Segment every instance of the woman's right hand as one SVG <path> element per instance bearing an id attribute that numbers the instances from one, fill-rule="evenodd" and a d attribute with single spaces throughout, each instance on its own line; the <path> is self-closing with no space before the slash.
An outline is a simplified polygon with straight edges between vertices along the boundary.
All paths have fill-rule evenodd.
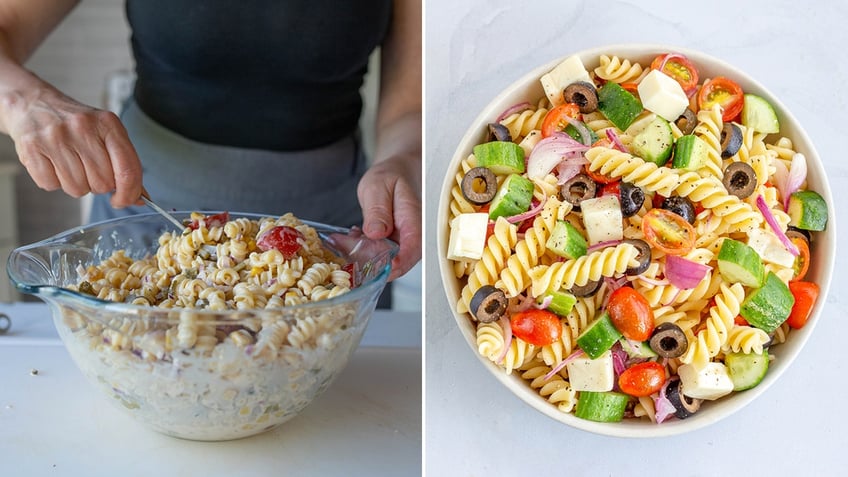
<path id="1" fill-rule="evenodd" d="M 142 189 L 142 170 L 138 157 L 120 120 L 114 113 L 81 104 L 43 82 L 38 87 L 8 91 L 0 96 L 0 112 L 4 129 L 14 141 L 19 159 L 38 187 L 50 191 L 61 189 L 72 197 L 80 197 L 90 192 L 98 194 L 114 191 L 111 201 L 112 207 L 121 208 L 138 203 Z"/>

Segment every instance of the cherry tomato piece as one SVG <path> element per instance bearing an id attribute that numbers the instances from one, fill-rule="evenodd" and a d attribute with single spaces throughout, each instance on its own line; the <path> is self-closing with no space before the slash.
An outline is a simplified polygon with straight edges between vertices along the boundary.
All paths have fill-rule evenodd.
<path id="1" fill-rule="evenodd" d="M 740 315 L 737 315 L 734 320 L 734 324 L 741 326 L 748 326 L 750 325 L 748 321 Z"/>
<path id="2" fill-rule="evenodd" d="M 810 258 L 810 251 L 808 243 L 805 239 L 797 236 L 793 236 L 788 239 L 799 249 L 799 255 L 796 257 L 794 267 L 795 273 L 791 281 L 798 281 L 803 280 L 808 271 Z"/>
<path id="3" fill-rule="evenodd" d="M 718 104 L 723 108 L 722 118 L 724 122 L 728 122 L 735 118 L 742 110 L 744 103 L 744 97 L 742 89 L 740 85 L 731 79 L 724 77 L 715 77 L 705 82 L 698 94 L 698 104 L 700 109 L 711 109 L 713 105 Z"/>
<path id="4" fill-rule="evenodd" d="M 287 260 L 293 258 L 301 248 L 301 243 L 305 238 L 301 232 L 289 226 L 276 226 L 263 234 L 257 241 L 257 247 L 264 251 L 275 249 L 279 250 Z"/>
<path id="5" fill-rule="evenodd" d="M 641 397 L 648 396 L 660 390 L 667 380 L 665 369 L 661 364 L 653 361 L 648 361 L 633 365 L 625 370 L 619 377 L 618 383 L 621 391 L 626 394 L 637 397 Z"/>
<path id="6" fill-rule="evenodd" d="M 639 98 L 638 89 L 638 83 L 626 82 L 620 84 L 621 87 L 632 94 L 636 97 Z"/>
<path id="7" fill-rule="evenodd" d="M 670 53 L 656 57 L 651 64 L 651 69 L 659 70 L 678 82 L 687 95 L 691 94 L 697 87 L 699 80 L 698 72 L 694 64 L 683 55 Z"/>
<path id="8" fill-rule="evenodd" d="M 614 291 L 610 296 L 607 307 L 610 318 L 616 329 L 629 339 L 637 341 L 644 341 L 649 339 L 655 328 L 654 314 L 647 300 L 637 291 L 630 287 L 621 287 Z"/>
<path id="9" fill-rule="evenodd" d="M 562 335 L 562 324 L 559 317 L 550 311 L 538 309 L 530 309 L 513 315 L 510 320 L 510 324 L 514 336 L 521 339 L 526 342 L 538 346 L 546 346 L 560 339 Z"/>
<path id="10" fill-rule="evenodd" d="M 229 212 L 223 212 L 216 214 L 210 215 L 198 220 L 193 220 L 186 226 L 192 230 L 199 229 L 201 221 L 207 229 L 214 227 L 218 227 L 222 226 L 229 221 Z"/>
<path id="11" fill-rule="evenodd" d="M 543 138 L 551 135 L 555 132 L 564 130 L 570 123 L 565 118 L 569 118 L 576 119 L 580 117 L 579 106 L 575 103 L 566 103 L 553 108 L 546 114 L 541 127 L 541 133 Z"/>
<path id="12" fill-rule="evenodd" d="M 349 262 L 342 267 L 343 270 L 349 273 L 350 277 L 350 288 L 354 288 L 356 285 L 356 277 L 355 275 L 357 267 L 358 269 L 356 262 Z"/>
<path id="13" fill-rule="evenodd" d="M 812 309 L 816 302 L 819 294 L 819 288 L 817 284 L 812 282 L 798 281 L 790 281 L 788 285 L 791 292 L 795 300 L 787 322 L 789 326 L 795 329 L 800 329 L 805 325 L 811 315 Z"/>
<path id="14" fill-rule="evenodd" d="M 665 253 L 673 255 L 684 255 L 690 252 L 693 248 L 696 240 L 694 227 L 680 216 L 668 210 L 655 208 L 645 214 L 641 225 L 645 240 L 650 246 L 658 249 Z"/>
<path id="15" fill-rule="evenodd" d="M 609 183 L 604 184 L 600 189 L 598 193 L 598 197 L 609 195 L 613 195 L 620 198 L 621 197 L 620 190 L 620 181 L 617 181 Z"/>

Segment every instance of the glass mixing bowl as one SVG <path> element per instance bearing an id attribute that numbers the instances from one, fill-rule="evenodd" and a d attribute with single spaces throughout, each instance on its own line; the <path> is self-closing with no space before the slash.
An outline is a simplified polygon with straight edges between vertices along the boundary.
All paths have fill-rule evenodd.
<path id="1" fill-rule="evenodd" d="M 389 240 L 370 240 L 359 231 L 303 221 L 315 228 L 325 245 L 347 261 L 355 263 L 357 287 L 347 293 L 327 300 L 281 308 L 215 311 L 159 308 L 104 301 L 66 288 L 80 282 L 80 271 L 109 257 L 113 251 L 123 249 L 129 257 L 137 259 L 156 252 L 158 236 L 174 227 L 158 214 L 142 214 L 79 227 L 13 251 L 7 265 L 8 274 L 19 291 L 39 297 L 49 305 L 57 331 L 79 369 L 96 387 L 111 397 L 111 401 L 144 424 L 167 435 L 194 440 L 231 440 L 267 431 L 294 417 L 330 384 L 343 369 L 360 340 L 388 278 L 392 259 L 399 247 Z M 173 337 L 183 322 L 214 331 L 216 339 L 182 349 Z M 262 215 L 231 213 L 229 217 L 259 219 Z M 242 343 L 233 342 L 231 333 L 241 330 Z M 189 212 L 175 212 L 177 219 L 188 219 Z"/>

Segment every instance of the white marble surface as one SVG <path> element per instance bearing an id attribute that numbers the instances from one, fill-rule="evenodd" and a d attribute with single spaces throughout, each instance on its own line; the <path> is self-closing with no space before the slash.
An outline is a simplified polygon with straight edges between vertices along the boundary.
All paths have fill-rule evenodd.
<path id="1" fill-rule="evenodd" d="M 59 340 L 46 305 L 38 303 L 0 304 L 0 312 L 12 318 L 12 327 L 0 339 L 0 476 L 68 475 L 73 476 L 123 476 L 180 475 L 229 476 L 316 475 L 420 476 L 421 472 L 421 344 L 420 312 L 376 311 L 358 350 L 332 386 L 296 417 L 272 431 L 248 438 L 225 442 L 196 442 L 172 438 L 153 432 L 110 404 L 79 372 Z"/>
<path id="2" fill-rule="evenodd" d="M 777 95 L 805 127 L 825 163 L 836 205 L 848 202 L 848 167 L 845 162 L 844 126 L 848 119 L 844 80 L 848 75 L 843 47 L 848 39 L 848 3 L 828 1 L 826 9 L 792 1 L 652 2 L 648 1 L 536 2 L 428 0 L 426 8 L 426 158 L 427 228 L 426 257 L 436 257 L 435 227 L 439 192 L 449 159 L 470 122 L 496 94 L 526 72 L 553 59 L 586 48 L 626 42 L 657 43 L 702 50 L 744 70 Z M 846 292 L 845 255 L 841 253 L 823 315 L 801 356 L 774 386 L 752 404 L 730 418 L 690 434 L 666 438 L 629 440 L 605 437 L 571 429 L 531 409 L 489 375 L 460 336 L 443 291 L 436 258 L 426 262 L 425 473 L 456 476 L 561 474 L 566 475 L 695 475 L 837 475 L 845 472 L 841 460 L 848 437 L 848 416 L 842 403 L 847 391 L 844 359 Z M 839 236 L 846 237 L 847 216 L 838 211 Z"/>

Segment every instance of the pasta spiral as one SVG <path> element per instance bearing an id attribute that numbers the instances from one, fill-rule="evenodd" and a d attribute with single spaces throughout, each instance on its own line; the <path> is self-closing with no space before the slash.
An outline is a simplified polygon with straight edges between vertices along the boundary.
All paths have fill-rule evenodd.
<path id="1" fill-rule="evenodd" d="M 576 285 L 581 286 L 592 280 L 598 280 L 604 277 L 610 277 L 623 273 L 629 267 L 637 265 L 636 258 L 638 251 L 632 244 L 626 243 L 621 244 L 588 254 L 581 257 L 563 262 L 557 262 L 550 265 L 542 265 L 535 267 L 528 272 L 533 286 L 531 290 L 533 296 L 540 296 L 547 292 L 562 289 L 568 289 Z"/>

